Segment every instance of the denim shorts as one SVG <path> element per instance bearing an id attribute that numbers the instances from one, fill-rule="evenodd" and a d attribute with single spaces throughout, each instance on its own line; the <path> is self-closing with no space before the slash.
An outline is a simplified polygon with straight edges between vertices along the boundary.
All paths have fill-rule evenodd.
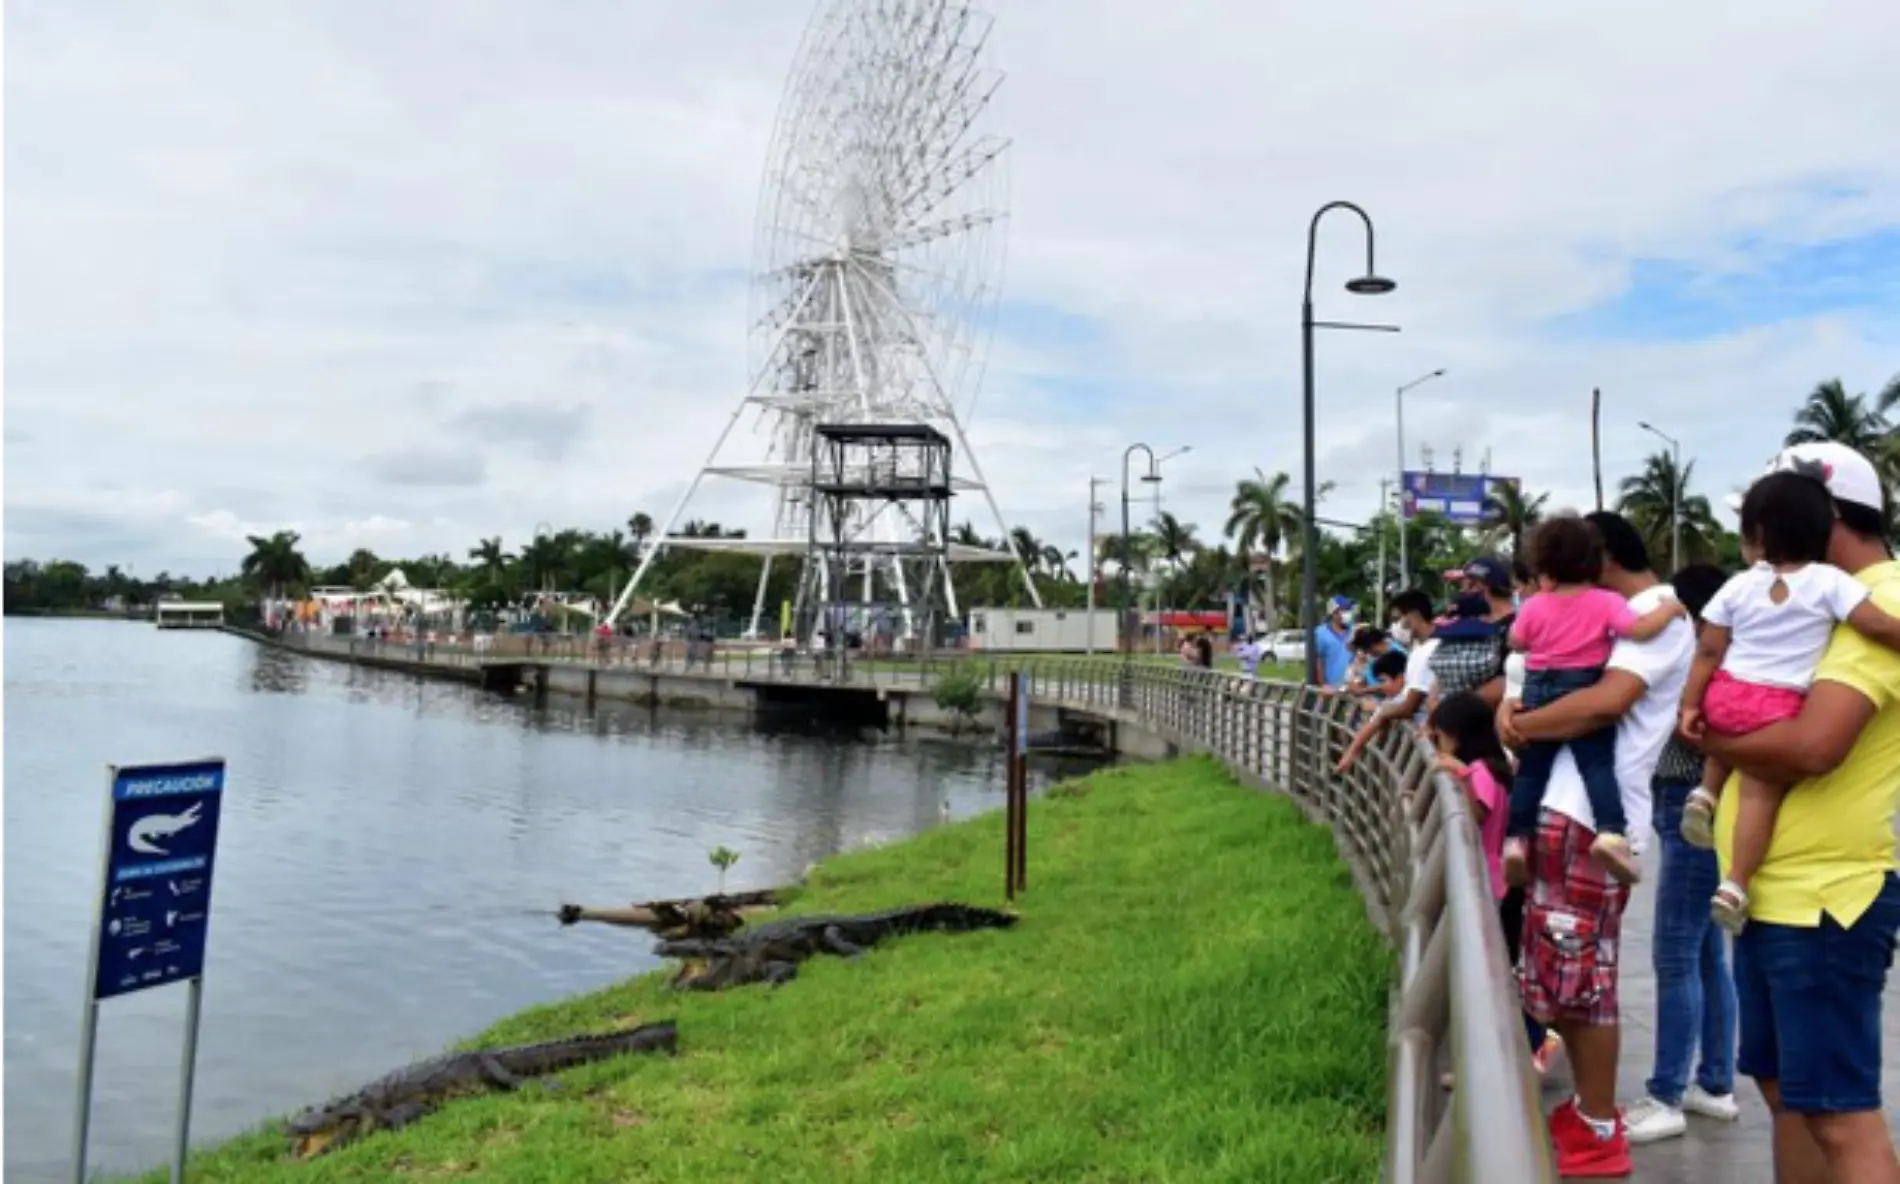
<path id="1" fill-rule="evenodd" d="M 1778 1082 L 1785 1108 L 1796 1113 L 1851 1113 L 1881 1110 L 1882 1044 L 1882 994 L 1895 957 L 1896 931 L 1900 929 L 1900 874 L 1889 873 L 1879 896 L 1850 928 L 1825 915 L 1817 927 L 1800 927 L 1750 921 L 1735 943 L 1734 960 L 1740 1023 L 1737 1070 L 1745 1076 Z"/>

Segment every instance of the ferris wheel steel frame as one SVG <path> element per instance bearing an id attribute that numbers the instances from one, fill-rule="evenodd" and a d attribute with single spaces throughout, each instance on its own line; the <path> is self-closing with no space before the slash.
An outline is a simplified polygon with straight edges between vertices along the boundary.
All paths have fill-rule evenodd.
<path id="1" fill-rule="evenodd" d="M 818 424 L 923 424 L 944 433 L 962 456 L 954 490 L 980 494 L 1003 537 L 1005 551 L 952 544 L 938 518 L 890 502 L 862 507 L 861 544 L 843 580 L 859 582 L 867 605 L 876 598 L 880 576 L 910 619 L 911 595 L 903 557 L 934 553 L 942 570 L 923 584 L 942 590 L 956 615 L 950 562 L 1012 562 L 1037 607 L 1042 600 L 963 427 L 980 391 L 1006 245 L 1008 141 L 980 129 L 1003 74 L 986 63 L 990 16 L 952 0 L 828 0 L 803 33 L 771 136 L 756 215 L 746 391 L 607 617 L 617 619 L 665 548 L 741 551 L 765 557 L 751 614 L 757 631 L 775 557 L 802 559 L 798 598 L 834 599 L 834 562 L 818 562 L 811 549 L 820 503 L 813 489 Z M 760 540 L 679 538 L 671 534 L 707 475 L 755 482 L 773 489 L 772 537 Z M 728 460 L 725 450 L 750 409 L 763 455 L 749 461 Z"/>

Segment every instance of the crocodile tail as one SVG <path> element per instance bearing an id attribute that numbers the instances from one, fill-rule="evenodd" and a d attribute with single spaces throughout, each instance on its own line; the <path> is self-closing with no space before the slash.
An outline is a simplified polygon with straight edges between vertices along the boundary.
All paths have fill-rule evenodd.
<path id="1" fill-rule="evenodd" d="M 959 903 L 948 903 L 937 907 L 944 910 L 949 924 L 958 929 L 971 930 L 987 928 L 1010 928 L 1019 920 L 1016 915 L 989 908 Z"/>
<path id="2" fill-rule="evenodd" d="M 496 1050 L 505 1064 L 512 1059 L 510 1052 L 524 1053 L 517 1071 L 535 1073 L 550 1071 L 630 1052 L 673 1048 L 677 1041 L 677 1028 L 673 1019 L 610 1032 L 577 1036 L 543 1046 L 512 1050 Z"/>
<path id="3" fill-rule="evenodd" d="M 660 1047 L 669 1047 L 678 1041 L 676 1020 L 668 1019 L 644 1024 L 632 1028 L 582 1037 L 589 1051 L 610 1053 L 622 1049 L 635 1050 Z"/>

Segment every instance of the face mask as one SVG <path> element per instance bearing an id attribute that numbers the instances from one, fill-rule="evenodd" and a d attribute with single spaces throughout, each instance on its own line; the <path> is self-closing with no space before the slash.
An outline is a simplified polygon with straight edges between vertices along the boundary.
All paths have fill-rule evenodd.
<path id="1" fill-rule="evenodd" d="M 1412 639 L 1409 627 L 1404 622 L 1394 623 L 1389 633 L 1395 642 L 1403 646 L 1410 646 Z"/>

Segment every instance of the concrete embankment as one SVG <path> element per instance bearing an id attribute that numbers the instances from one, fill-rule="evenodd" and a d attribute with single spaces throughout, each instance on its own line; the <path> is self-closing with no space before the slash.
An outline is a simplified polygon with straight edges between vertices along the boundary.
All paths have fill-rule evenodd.
<path id="1" fill-rule="evenodd" d="M 720 661 L 715 668 L 686 669 L 681 665 L 642 666 L 630 662 L 598 664 L 532 654 L 484 654 L 460 647 L 374 643 L 306 634 L 292 641 L 267 633 L 226 625 L 224 631 L 261 645 L 308 657 L 423 677 L 459 681 L 508 695 L 563 695 L 583 700 L 726 711 L 754 718 L 805 718 L 873 727 L 921 728 L 949 733 L 993 734 L 1005 725 L 1002 696 L 986 690 L 974 721 L 938 703 L 928 679 L 920 673 L 886 672 L 842 683 L 790 676 L 765 653 L 744 661 Z M 1176 755 L 1177 747 L 1142 726 L 1139 720 L 1118 710 L 1031 698 L 1028 727 L 1050 746 L 1149 758 Z"/>

